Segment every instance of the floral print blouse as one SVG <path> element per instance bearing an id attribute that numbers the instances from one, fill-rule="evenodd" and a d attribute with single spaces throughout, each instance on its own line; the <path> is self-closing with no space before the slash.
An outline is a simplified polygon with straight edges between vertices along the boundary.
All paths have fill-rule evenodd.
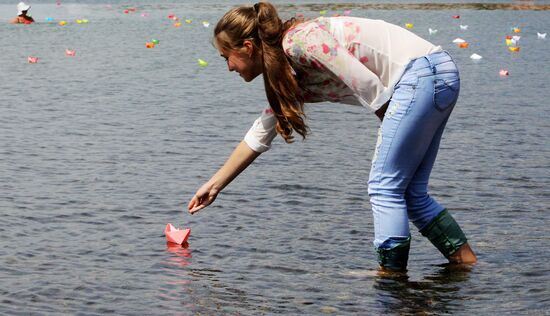
<path id="1" fill-rule="evenodd" d="M 335 17 L 327 18 L 322 17 L 301 23 L 289 29 L 283 39 L 282 46 L 295 72 L 299 84 L 303 91 L 306 103 L 326 101 L 366 106 L 375 111 L 390 99 L 395 85 L 399 80 L 411 60 L 440 51 L 440 47 L 436 46 L 405 29 L 384 21 L 352 17 Z M 269 149 L 272 140 L 276 135 L 275 128 L 275 118 L 268 108 L 256 121 L 245 137 L 247 143 L 254 151 L 261 152 Z"/>

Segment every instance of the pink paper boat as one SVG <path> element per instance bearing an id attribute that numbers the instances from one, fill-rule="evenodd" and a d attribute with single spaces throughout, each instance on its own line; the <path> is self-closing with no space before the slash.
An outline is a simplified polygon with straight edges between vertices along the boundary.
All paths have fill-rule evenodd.
<path id="1" fill-rule="evenodd" d="M 183 244 L 188 238 L 190 234 L 190 229 L 178 229 L 171 224 L 169 222 L 166 226 L 165 231 L 166 238 L 168 242 L 170 242 L 178 244 Z"/>
<path id="2" fill-rule="evenodd" d="M 69 56 L 75 56 L 76 52 L 74 50 L 66 49 L 65 52 L 66 55 Z"/>
<path id="3" fill-rule="evenodd" d="M 37 63 L 38 61 L 38 57 L 29 56 L 28 59 L 28 63 Z"/>

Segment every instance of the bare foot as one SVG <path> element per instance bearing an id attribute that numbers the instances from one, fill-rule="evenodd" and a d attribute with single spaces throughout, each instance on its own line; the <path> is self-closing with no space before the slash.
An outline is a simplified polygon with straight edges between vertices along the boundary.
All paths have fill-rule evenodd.
<path id="1" fill-rule="evenodd" d="M 448 258 L 449 262 L 455 264 L 453 263 L 460 264 L 474 264 L 477 262 L 477 258 L 473 251 L 470 247 L 468 243 L 465 243 L 452 255 Z"/>

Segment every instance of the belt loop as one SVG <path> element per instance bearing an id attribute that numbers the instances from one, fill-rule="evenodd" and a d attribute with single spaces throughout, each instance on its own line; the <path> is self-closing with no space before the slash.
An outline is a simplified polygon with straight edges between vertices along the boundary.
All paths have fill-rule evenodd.
<path id="1" fill-rule="evenodd" d="M 435 66 L 432 60 L 431 61 L 430 55 L 426 55 L 424 56 L 428 62 L 430 66 L 430 68 L 433 74 L 436 74 L 436 71 Z"/>

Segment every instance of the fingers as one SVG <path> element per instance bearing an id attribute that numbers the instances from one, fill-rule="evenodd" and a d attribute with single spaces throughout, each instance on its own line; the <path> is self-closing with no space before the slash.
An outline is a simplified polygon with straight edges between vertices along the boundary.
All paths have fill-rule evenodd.
<path id="1" fill-rule="evenodd" d="M 191 199 L 188 204 L 188 211 L 191 215 L 201 210 L 211 204 L 215 200 L 217 193 L 216 191 L 209 188 L 201 188 L 197 192 Z"/>
<path id="2" fill-rule="evenodd" d="M 195 194 L 189 202 L 187 208 L 188 206 L 188 210 L 190 210 L 196 206 L 196 205 L 200 203 L 199 202 L 198 198 Z"/>
<path id="3" fill-rule="evenodd" d="M 192 208 L 188 210 L 191 215 L 192 215 L 203 209 L 203 208 L 207 206 L 205 205 L 199 205 L 199 206 Z"/>
<path id="4" fill-rule="evenodd" d="M 210 204 L 208 200 L 209 199 L 202 198 L 195 194 L 188 204 L 188 210 L 190 214 L 193 214 L 199 211 L 204 208 Z"/>

